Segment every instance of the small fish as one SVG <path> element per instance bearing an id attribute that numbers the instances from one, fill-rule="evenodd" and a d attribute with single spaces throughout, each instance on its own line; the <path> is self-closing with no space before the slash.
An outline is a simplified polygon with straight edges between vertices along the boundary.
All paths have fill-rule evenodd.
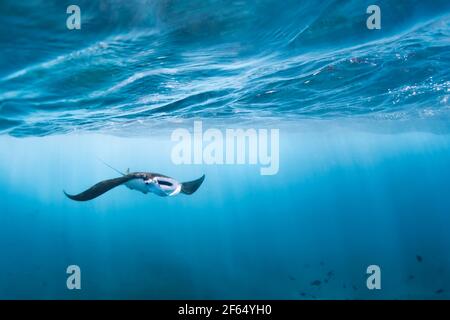
<path id="1" fill-rule="evenodd" d="M 320 280 L 316 280 L 310 283 L 312 284 L 310 285 L 315 286 L 320 286 L 321 285 L 321 281 Z"/>
<path id="2" fill-rule="evenodd" d="M 353 290 L 357 291 L 358 289 L 359 288 L 355 285 L 352 285 Z"/>
<path id="3" fill-rule="evenodd" d="M 414 280 L 415 278 L 415 276 L 413 275 L 409 275 L 408 280 Z"/>
<path id="4" fill-rule="evenodd" d="M 324 283 L 328 283 L 328 279 L 326 279 L 325 278 Z"/>
<path id="5" fill-rule="evenodd" d="M 418 262 L 422 262 L 423 260 L 422 256 L 418 255 L 416 255 L 416 259 Z"/>
<path id="6" fill-rule="evenodd" d="M 444 292 L 444 290 L 443 289 L 439 289 L 435 291 L 435 294 L 440 294 Z"/>
<path id="7" fill-rule="evenodd" d="M 327 274 L 327 275 L 330 279 L 333 275 L 334 277 L 334 272 L 333 271 L 329 271 Z"/>
<path id="8" fill-rule="evenodd" d="M 305 297 L 306 295 L 306 293 L 302 292 L 298 294 L 300 294 L 300 296 Z"/>
<path id="9" fill-rule="evenodd" d="M 296 278 L 290 275 L 288 277 L 291 281 L 295 281 L 296 279 Z"/>

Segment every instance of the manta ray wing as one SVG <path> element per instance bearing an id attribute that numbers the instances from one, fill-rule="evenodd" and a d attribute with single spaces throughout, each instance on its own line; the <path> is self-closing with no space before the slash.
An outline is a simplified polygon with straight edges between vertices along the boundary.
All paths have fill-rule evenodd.
<path id="1" fill-rule="evenodd" d="M 200 187 L 203 182 L 205 178 L 205 175 L 202 176 L 202 177 L 196 180 L 187 182 L 183 182 L 181 185 L 181 192 L 185 194 L 190 195 L 194 193 Z"/>
<path id="2" fill-rule="evenodd" d="M 101 181 L 90 188 L 79 194 L 75 195 L 69 195 L 64 190 L 64 194 L 69 198 L 76 201 L 86 201 L 91 200 L 122 184 L 127 182 L 130 180 L 135 178 L 132 174 L 121 177 L 102 181 Z"/>

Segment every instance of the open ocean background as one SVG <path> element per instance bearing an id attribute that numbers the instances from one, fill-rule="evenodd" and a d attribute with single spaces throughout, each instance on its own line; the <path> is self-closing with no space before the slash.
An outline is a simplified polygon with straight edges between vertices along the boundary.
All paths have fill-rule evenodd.
<path id="1" fill-rule="evenodd" d="M 7 299 L 335 299 L 450 299 L 450 1 L 405 1 L 292 1 L 158 0 L 111 1 L 0 0 L 0 273 L 0 298 Z M 177 127 L 192 129 L 194 120 L 201 120 L 206 128 L 280 128 L 280 169 L 277 175 L 261 176 L 257 165 L 176 165 L 172 163 L 170 133 Z M 162 198 L 119 187 L 90 202 L 78 203 L 65 198 L 62 189 L 74 194 L 99 181 L 118 176 L 97 159 L 102 159 L 121 170 L 160 172 L 185 182 L 206 173 L 206 181 L 194 195 Z M 366 289 L 366 268 L 373 263 L 382 267 L 382 290 Z M 82 290 L 69 291 L 66 287 L 66 268 L 73 263 L 81 267 Z M 82 30 L 66 29 L 66 8 L 73 3 L 81 6 Z M 381 6 L 382 30 L 366 29 L 366 8 L 373 3 Z"/>

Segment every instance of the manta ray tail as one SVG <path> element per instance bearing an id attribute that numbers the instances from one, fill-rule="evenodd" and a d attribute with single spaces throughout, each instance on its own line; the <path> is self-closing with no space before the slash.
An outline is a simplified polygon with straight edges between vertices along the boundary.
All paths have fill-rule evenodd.
<path id="1" fill-rule="evenodd" d="M 134 178 L 130 176 L 123 176 L 118 178 L 101 181 L 90 188 L 81 193 L 76 195 L 72 195 L 68 194 L 64 191 L 63 191 L 66 196 L 71 199 L 77 201 L 86 201 L 91 200 L 118 186 Z"/>
<path id="2" fill-rule="evenodd" d="M 118 173 L 122 175 L 123 176 L 124 176 L 129 173 L 129 169 L 128 169 L 126 174 L 113 167 L 100 158 L 97 157 L 97 159 L 101 162 L 106 166 Z"/>
<path id="3" fill-rule="evenodd" d="M 202 176 L 202 177 L 196 180 L 187 182 L 183 182 L 181 185 L 181 192 L 185 194 L 190 195 L 194 193 L 201 185 L 203 182 L 205 178 L 205 175 Z"/>

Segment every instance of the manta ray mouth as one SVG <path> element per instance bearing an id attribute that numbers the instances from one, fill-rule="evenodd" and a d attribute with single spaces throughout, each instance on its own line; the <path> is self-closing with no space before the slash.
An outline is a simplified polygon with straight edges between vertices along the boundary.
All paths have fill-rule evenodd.
<path id="1" fill-rule="evenodd" d="M 171 183 L 172 182 L 161 180 L 157 180 L 158 182 L 158 184 L 171 187 L 172 186 L 174 185 Z"/>

